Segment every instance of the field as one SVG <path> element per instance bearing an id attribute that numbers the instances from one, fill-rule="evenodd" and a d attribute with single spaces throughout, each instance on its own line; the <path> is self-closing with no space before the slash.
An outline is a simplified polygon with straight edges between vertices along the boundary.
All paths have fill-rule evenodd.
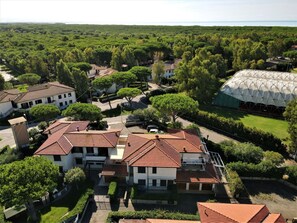
<path id="1" fill-rule="evenodd" d="M 205 106 L 201 106 L 200 109 L 207 112 L 214 113 L 220 116 L 228 118 L 231 118 L 235 120 L 240 121 L 246 126 L 259 129 L 264 131 L 269 132 L 281 139 L 285 140 L 289 135 L 287 131 L 288 127 L 288 123 L 284 120 L 266 117 L 261 116 L 252 114 L 249 114 L 245 112 L 236 110 L 218 107 Z"/>

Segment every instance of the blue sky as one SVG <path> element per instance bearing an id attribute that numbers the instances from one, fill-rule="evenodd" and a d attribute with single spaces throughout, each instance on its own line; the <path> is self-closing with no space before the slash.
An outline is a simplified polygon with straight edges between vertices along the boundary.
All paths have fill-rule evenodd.
<path id="1" fill-rule="evenodd" d="M 0 22 L 54 22 L 75 23 L 98 24 L 175 24 L 193 22 L 224 21 L 270 21 L 287 20 L 297 21 L 297 0 L 182 0 L 177 1 L 175 0 L 128 0 L 67 0 L 0 0 Z"/>

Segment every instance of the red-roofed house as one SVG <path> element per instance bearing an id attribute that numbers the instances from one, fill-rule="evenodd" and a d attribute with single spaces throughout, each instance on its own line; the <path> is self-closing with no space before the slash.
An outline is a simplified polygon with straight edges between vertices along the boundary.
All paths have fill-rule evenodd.
<path id="1" fill-rule="evenodd" d="M 271 214 L 268 209 L 265 205 L 251 204 L 236 204 L 214 203 L 206 203 L 200 202 L 197 204 L 200 217 L 201 223 L 212 223 L 216 222 L 227 223 L 254 223 L 258 222 L 273 223 L 285 223 L 285 220 L 281 214 Z"/>
<path id="2" fill-rule="evenodd" d="M 217 172 L 211 161 L 209 153 L 197 134 L 192 131 L 187 130 L 172 130 L 167 134 L 161 134 L 157 135 L 153 134 L 132 134 L 128 136 L 124 152 L 123 159 L 127 164 L 127 169 L 129 177 L 129 182 L 142 186 L 148 189 L 166 189 L 169 184 L 177 184 L 178 189 L 181 191 L 211 191 L 215 190 L 215 185 L 219 184 L 220 182 Z"/>
<path id="3" fill-rule="evenodd" d="M 48 134 L 48 138 L 38 149 L 34 154 L 44 156 L 51 160 L 56 164 L 59 165 L 61 170 L 67 170 L 74 167 L 74 166 L 94 168 L 100 168 L 110 156 L 115 153 L 116 148 L 120 134 L 119 130 L 102 131 L 92 130 L 88 130 L 89 121 L 56 121 L 44 131 Z"/>

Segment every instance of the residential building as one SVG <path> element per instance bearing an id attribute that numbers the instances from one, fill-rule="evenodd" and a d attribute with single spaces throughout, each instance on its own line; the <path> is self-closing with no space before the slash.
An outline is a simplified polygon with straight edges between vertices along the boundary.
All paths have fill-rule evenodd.
<path id="1" fill-rule="evenodd" d="M 237 204 L 215 203 L 210 203 L 198 202 L 197 205 L 200 217 L 201 223 L 211 223 L 215 222 L 226 223 L 253 223 L 257 222 L 268 223 L 284 223 L 286 222 L 284 218 L 281 214 L 276 214 L 270 213 L 266 205 L 260 204 Z"/>
<path id="2" fill-rule="evenodd" d="M 213 164 L 207 149 L 195 132 L 188 130 L 171 130 L 169 134 L 132 134 L 128 136 L 123 156 L 123 160 L 127 165 L 127 170 L 129 177 L 129 182 L 132 183 L 137 184 L 147 189 L 162 189 L 166 190 L 168 185 L 177 184 L 178 190 L 184 192 L 190 191 L 195 192 L 203 191 L 206 192 L 214 192 L 217 184 L 221 183 L 218 172 Z"/>
<path id="3" fill-rule="evenodd" d="M 115 150 L 120 134 L 119 130 L 102 131 L 92 130 L 88 130 L 89 121 L 57 121 L 47 128 L 44 133 L 48 134 L 48 138 L 38 149 L 33 155 L 42 155 L 53 161 L 55 164 L 59 165 L 61 171 L 65 171 L 76 166 L 84 168 L 97 169 L 97 170 L 101 169 L 104 164 L 115 152 Z"/>
<path id="4" fill-rule="evenodd" d="M 19 111 L 24 110 L 28 110 L 32 107 L 38 104 L 53 104 L 62 109 L 66 108 L 68 105 L 76 102 L 76 97 L 74 88 L 61 84 L 58 82 L 50 82 L 44 84 L 29 86 L 26 92 L 22 92 L 17 89 L 5 90 L 0 92 L 0 117 L 5 117 L 9 115 L 12 111 L 17 110 Z"/>
<path id="5" fill-rule="evenodd" d="M 178 59 L 176 59 L 172 62 L 164 62 L 164 74 L 161 75 L 161 77 L 168 78 L 172 77 L 173 75 L 174 77 L 174 72 L 178 65 L 178 63 L 182 60 Z M 152 68 L 153 65 L 149 66 Z"/>

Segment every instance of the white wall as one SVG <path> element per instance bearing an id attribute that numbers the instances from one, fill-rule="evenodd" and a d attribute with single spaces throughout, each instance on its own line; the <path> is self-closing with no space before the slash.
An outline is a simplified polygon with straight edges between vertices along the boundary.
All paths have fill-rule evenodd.
<path id="1" fill-rule="evenodd" d="M 63 171 L 66 171 L 72 168 L 73 168 L 73 164 L 74 164 L 72 155 L 71 153 L 67 155 L 61 155 L 60 158 L 61 156 L 61 161 L 54 161 L 54 156 L 52 155 L 45 155 L 43 156 L 50 160 L 55 164 L 59 166 L 62 166 L 63 167 Z"/>
<path id="2" fill-rule="evenodd" d="M 0 117 L 5 117 L 11 113 L 13 109 L 11 101 L 7 101 L 9 102 L 0 103 Z"/>
<path id="3" fill-rule="evenodd" d="M 175 180 L 176 178 L 176 168 L 157 168 L 157 173 L 155 174 L 152 173 L 152 167 L 146 167 L 146 173 L 138 173 L 138 167 L 133 167 L 133 172 L 134 174 L 133 181 L 136 185 L 137 184 L 139 179 L 141 179 L 146 180 L 146 184 L 152 185 L 152 180 L 155 179 L 157 180 L 157 187 L 161 186 L 160 185 L 160 180 Z"/>
<path id="4" fill-rule="evenodd" d="M 68 93 L 62 94 L 61 95 L 61 99 L 59 99 L 59 95 L 50 96 L 53 102 L 52 103 L 48 103 L 47 97 L 43 98 L 38 98 L 31 101 L 34 104 L 32 106 L 36 105 L 35 101 L 40 100 L 42 100 L 42 103 L 40 104 L 53 104 L 57 106 L 58 108 L 63 109 L 67 107 L 67 106 L 71 104 L 70 102 L 72 99 L 72 103 L 75 103 L 76 101 L 76 96 L 74 91 L 72 92 L 68 92 L 71 93 L 71 96 L 68 96 Z M 20 109 L 22 109 L 21 104 L 25 103 L 27 102 L 20 102 L 22 103 L 17 103 L 17 107 Z M 27 101 L 28 104 L 30 101 Z M 66 96 L 66 97 L 64 96 L 65 94 Z M 62 103 L 61 105 L 59 104 Z M 29 107 L 28 109 L 30 109 Z"/>

